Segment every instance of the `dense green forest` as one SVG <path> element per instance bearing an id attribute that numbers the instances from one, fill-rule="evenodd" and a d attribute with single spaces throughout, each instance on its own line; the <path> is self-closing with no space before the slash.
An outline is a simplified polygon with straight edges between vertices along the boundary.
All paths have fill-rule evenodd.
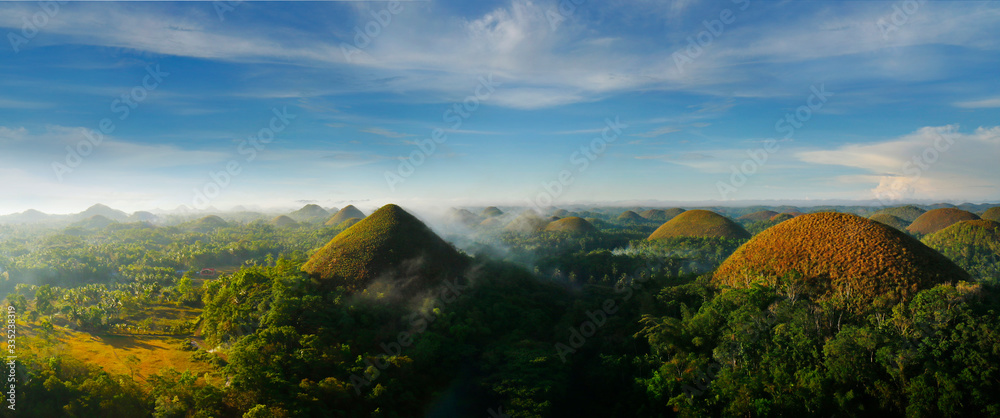
<path id="1" fill-rule="evenodd" d="M 461 274 L 416 291 L 397 292 L 391 280 L 359 292 L 302 271 L 309 257 L 343 231 L 315 223 L 280 228 L 261 221 L 206 226 L 196 223 L 162 227 L 145 223 L 115 224 L 99 228 L 0 225 L 1 288 L 19 316 L 17 416 L 291 417 L 602 416 L 1000 416 L 1000 307 L 996 229 L 945 229 L 945 234 L 923 240 L 959 265 L 973 277 L 921 289 L 908 299 L 851 310 L 842 299 L 814 296 L 783 280 L 772 286 L 725 287 L 712 280 L 713 271 L 748 240 L 714 237 L 646 238 L 664 222 L 629 219 L 610 212 L 584 214 L 599 232 L 521 231 L 487 227 L 441 235 L 456 244 L 468 268 Z M 69 331 L 99 338 L 165 336 L 199 369 L 142 371 L 140 357 L 120 359 L 130 372 L 118 373 L 73 353 Z M 754 235 L 786 219 L 744 222 Z M 194 314 L 166 320 L 154 312 L 177 308 Z M 219 276 L 201 276 L 203 267 L 220 270 Z"/>

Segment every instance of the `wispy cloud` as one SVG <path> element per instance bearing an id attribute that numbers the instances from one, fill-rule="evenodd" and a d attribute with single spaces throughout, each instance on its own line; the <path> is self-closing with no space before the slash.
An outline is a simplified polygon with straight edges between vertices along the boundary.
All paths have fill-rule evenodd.
<path id="1" fill-rule="evenodd" d="M 414 136 L 416 135 L 410 134 L 397 132 L 383 128 L 376 127 L 369 128 L 360 130 L 361 132 L 365 132 L 390 138 L 401 138 Z"/>
<path id="2" fill-rule="evenodd" d="M 632 134 L 632 136 L 647 138 L 652 138 L 661 136 L 672 133 L 681 131 L 682 129 L 678 127 L 674 126 L 666 126 L 650 131 L 636 134 Z"/>
<path id="3" fill-rule="evenodd" d="M 1000 108 L 1000 97 L 995 98 L 985 99 L 979 100 L 958 102 L 954 103 L 954 106 L 962 108 Z"/>

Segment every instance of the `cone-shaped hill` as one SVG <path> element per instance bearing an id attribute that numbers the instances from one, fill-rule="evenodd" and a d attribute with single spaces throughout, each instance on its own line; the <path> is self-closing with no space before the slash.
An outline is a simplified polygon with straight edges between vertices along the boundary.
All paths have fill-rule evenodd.
<path id="1" fill-rule="evenodd" d="M 226 227 L 229 225 L 225 220 L 218 216 L 214 215 L 209 215 L 194 221 L 189 222 L 181 225 L 187 229 L 199 232 L 209 232 L 215 229 Z"/>
<path id="2" fill-rule="evenodd" d="M 447 218 L 449 222 L 456 224 L 463 225 L 467 227 L 472 227 L 481 223 L 485 219 L 480 216 L 473 213 L 465 209 L 459 209 L 453 208 L 448 211 Z"/>
<path id="3" fill-rule="evenodd" d="M 923 242 L 935 249 L 941 249 L 949 246 L 958 248 L 973 246 L 1000 250 L 1000 222 L 982 219 L 981 220 L 961 221 L 924 238 Z"/>
<path id="4" fill-rule="evenodd" d="M 103 215 L 97 214 L 99 215 L 93 215 L 83 220 L 76 222 L 70 226 L 78 227 L 86 229 L 102 229 L 107 227 L 110 225 L 117 223 L 117 222 Z"/>
<path id="5" fill-rule="evenodd" d="M 666 222 L 672 219 L 686 210 L 679 208 L 672 208 L 670 209 L 651 209 L 641 212 L 640 215 L 649 220 L 662 221 Z"/>
<path id="6" fill-rule="evenodd" d="M 322 280 L 329 280 L 350 290 L 355 291 L 367 288 L 374 280 L 382 278 L 411 290 L 410 285 L 423 290 L 448 277 L 456 277 L 465 269 L 468 260 L 415 217 L 395 204 L 384 206 L 336 236 L 327 244 L 316 252 L 302 267 L 303 271 Z"/>
<path id="7" fill-rule="evenodd" d="M 707 210 L 692 210 L 681 213 L 655 230 L 647 239 L 651 241 L 659 239 L 675 237 L 711 237 L 737 239 L 749 238 L 750 234 L 742 227 L 726 217 Z"/>
<path id="8" fill-rule="evenodd" d="M 287 215 L 294 220 L 300 222 L 319 223 L 324 221 L 331 216 L 327 210 L 316 204 L 309 204 Z"/>
<path id="9" fill-rule="evenodd" d="M 785 221 L 802 215 L 796 215 L 792 213 L 780 213 L 773 216 L 768 220 L 775 223 L 785 222 L 783 221 Z"/>
<path id="10" fill-rule="evenodd" d="M 737 218 L 737 221 L 750 222 L 758 222 L 769 221 L 773 217 L 780 214 L 778 212 L 767 210 L 763 210 L 744 215 Z"/>
<path id="11" fill-rule="evenodd" d="M 280 215 L 270 220 L 269 223 L 270 224 L 277 227 L 282 228 L 294 227 L 298 226 L 298 222 L 289 216 L 285 215 Z"/>
<path id="12" fill-rule="evenodd" d="M 978 220 L 980 217 L 970 212 L 954 208 L 939 208 L 927 212 L 921 215 L 906 228 L 908 232 L 920 234 L 930 234 L 936 232 L 961 221 L 970 220 Z"/>
<path id="13" fill-rule="evenodd" d="M 505 226 L 504 229 L 509 231 L 525 233 L 531 233 L 540 231 L 550 222 L 547 220 L 542 218 L 532 210 L 529 209 L 522 213 L 512 221 Z"/>
<path id="14" fill-rule="evenodd" d="M 986 210 L 981 216 L 982 219 L 990 220 L 1000 222 L 1000 207 L 993 207 Z"/>
<path id="15" fill-rule="evenodd" d="M 910 223 L 928 211 L 911 205 L 897 207 L 886 208 L 873 213 L 868 216 L 872 216 L 878 214 L 886 214 L 898 217 Z"/>
<path id="16" fill-rule="evenodd" d="M 647 220 L 645 218 L 633 211 L 629 210 L 624 212 L 617 217 L 617 222 L 642 222 Z"/>
<path id="17" fill-rule="evenodd" d="M 492 206 L 484 209 L 481 214 L 482 216 L 487 218 L 492 217 L 503 215 L 504 212 L 500 210 L 500 209 L 494 206 Z"/>
<path id="18" fill-rule="evenodd" d="M 545 227 L 545 231 L 566 232 L 572 234 L 577 234 L 581 235 L 597 233 L 597 229 L 589 222 L 583 218 L 575 217 L 569 217 L 557 220 L 550 223 Z"/>
<path id="19" fill-rule="evenodd" d="M 365 218 L 365 214 L 352 205 L 348 205 L 333 215 L 330 219 L 326 221 L 325 226 L 336 226 L 349 219 L 354 217 L 361 218 Z"/>
<path id="20" fill-rule="evenodd" d="M 905 232 L 910 223 L 904 219 L 887 213 L 876 213 L 868 217 L 872 220 L 892 227 L 898 230 Z"/>
<path id="21" fill-rule="evenodd" d="M 745 288 L 754 283 L 772 285 L 780 279 L 790 277 L 801 291 L 823 299 L 840 292 L 850 298 L 856 309 L 864 309 L 880 296 L 891 295 L 906 298 L 918 291 L 941 283 L 968 279 L 968 274 L 944 256 L 901 231 L 874 221 L 849 214 L 827 212 L 804 215 L 784 222 L 762 232 L 737 249 L 715 272 L 713 281 L 722 285 Z"/>

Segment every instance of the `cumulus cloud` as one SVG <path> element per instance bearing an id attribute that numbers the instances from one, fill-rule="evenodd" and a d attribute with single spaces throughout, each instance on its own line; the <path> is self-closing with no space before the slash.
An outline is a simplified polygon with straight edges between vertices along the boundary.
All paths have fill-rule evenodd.
<path id="1" fill-rule="evenodd" d="M 1000 194 L 1000 171 L 995 160 L 1000 153 L 1000 127 L 981 127 L 970 133 L 962 133 L 957 125 L 938 127 L 924 127 L 912 133 L 893 140 L 868 144 L 848 144 L 832 150 L 817 150 L 797 152 L 796 157 L 804 162 L 818 164 L 843 166 L 858 169 L 865 174 L 841 176 L 838 180 L 847 183 L 867 183 L 872 185 L 871 196 L 882 200 L 925 199 L 979 199 Z"/>

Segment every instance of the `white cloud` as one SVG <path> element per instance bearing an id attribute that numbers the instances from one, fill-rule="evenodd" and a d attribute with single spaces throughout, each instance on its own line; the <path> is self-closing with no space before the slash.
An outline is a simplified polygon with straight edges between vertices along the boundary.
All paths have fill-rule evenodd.
<path id="1" fill-rule="evenodd" d="M 393 138 L 402 138 L 406 137 L 415 136 L 413 134 L 409 134 L 397 132 L 382 128 L 378 127 L 373 127 L 369 128 L 360 130 L 362 132 L 369 133 L 386 137 Z"/>
<path id="2" fill-rule="evenodd" d="M 871 196 L 887 200 L 912 199 L 976 199 L 995 198 L 1000 192 L 1000 172 L 997 167 L 996 159 L 1000 152 L 1000 126 L 989 128 L 981 127 L 970 133 L 961 133 L 956 125 L 939 127 L 926 127 L 894 140 L 870 144 L 848 144 L 833 150 L 802 151 L 795 154 L 801 161 L 817 164 L 845 166 L 861 170 L 867 174 L 842 176 L 839 181 L 850 183 L 866 182 L 872 185 Z"/>
<path id="3" fill-rule="evenodd" d="M 673 126 L 666 126 L 650 131 L 642 133 L 632 134 L 632 136 L 647 138 L 652 138 L 661 136 L 667 134 L 681 131 L 681 128 Z"/>
<path id="4" fill-rule="evenodd" d="M 1000 97 L 995 98 L 985 99 L 979 100 L 959 102 L 954 103 L 954 106 L 964 108 L 1000 108 Z"/>

